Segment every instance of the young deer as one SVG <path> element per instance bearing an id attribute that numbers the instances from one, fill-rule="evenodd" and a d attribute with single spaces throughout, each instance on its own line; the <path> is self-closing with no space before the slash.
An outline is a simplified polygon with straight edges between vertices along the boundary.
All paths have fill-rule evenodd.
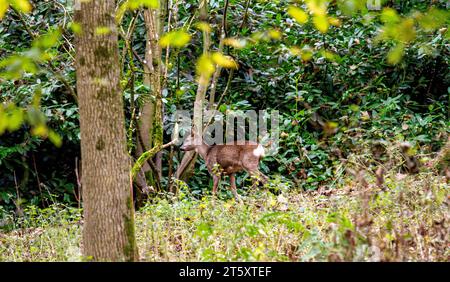
<path id="1" fill-rule="evenodd" d="M 254 180 L 261 179 L 263 183 L 267 182 L 268 177 L 261 173 L 258 168 L 260 159 L 264 156 L 264 150 L 263 146 L 257 143 L 249 141 L 245 141 L 245 144 L 237 144 L 237 142 L 222 144 L 224 145 L 214 145 L 210 146 L 204 143 L 193 129 L 190 134 L 185 140 L 180 149 L 184 151 L 188 151 L 195 150 L 204 160 L 209 172 L 213 178 L 213 196 L 215 196 L 222 175 L 229 175 L 230 177 L 231 190 L 236 200 L 240 200 L 236 190 L 235 173 L 244 170 L 246 170 Z"/>

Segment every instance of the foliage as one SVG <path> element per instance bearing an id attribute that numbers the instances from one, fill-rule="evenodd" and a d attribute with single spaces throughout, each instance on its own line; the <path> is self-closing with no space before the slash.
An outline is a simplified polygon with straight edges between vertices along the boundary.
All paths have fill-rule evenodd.
<path id="1" fill-rule="evenodd" d="M 348 176 L 340 178 L 338 189 L 328 189 L 307 193 L 300 193 L 279 183 L 279 194 L 275 195 L 266 190 L 251 191 L 245 196 L 243 204 L 236 203 L 229 194 L 224 200 L 212 201 L 209 196 L 198 199 L 193 198 L 188 188 L 177 196 L 162 194 L 147 204 L 136 216 L 137 241 L 140 251 L 141 259 L 145 261 L 441 261 L 447 261 L 449 237 L 448 231 L 448 187 L 444 177 L 436 177 L 427 172 L 412 176 L 391 172 L 385 175 L 385 185 L 376 186 L 374 177 L 366 177 L 367 185 Z M 14 230 L 0 233 L 0 261 L 80 261 L 80 211 L 69 207 L 52 206 L 43 210 L 30 207 L 17 222 L 3 216 L 3 222 L 14 222 Z"/>
<path id="2" fill-rule="evenodd" d="M 161 39 L 168 74 L 163 91 L 165 143 L 170 141 L 175 109 L 191 109 L 200 77 L 209 78 L 219 69 L 217 90 L 221 103 L 217 108 L 224 113 L 229 110 L 274 109 L 281 113 L 280 154 L 263 159 L 261 170 L 272 178 L 265 192 L 248 191 L 248 175 L 238 175 L 237 184 L 241 193 L 249 193 L 243 206 L 228 201 L 219 201 L 214 208 L 206 195 L 212 183 L 204 163 L 200 160 L 188 184 L 175 180 L 181 190 L 178 199 L 163 193 L 138 214 L 138 235 L 145 260 L 369 260 L 374 246 L 382 251 L 381 260 L 444 260 L 449 255 L 442 246 L 448 245 L 448 234 L 442 232 L 447 224 L 445 210 L 447 188 L 439 174 L 448 168 L 448 148 L 438 152 L 449 137 L 449 15 L 445 1 L 384 1 L 381 11 L 368 10 L 362 0 L 252 1 L 247 8 L 245 1 L 231 1 L 225 21 L 223 15 L 225 1 L 210 1 L 209 18 L 196 20 L 197 1 L 187 1 L 176 8 L 177 14 Z M 2 260 L 79 260 L 79 226 L 64 219 L 79 220 L 71 215 L 74 210 L 54 208 L 60 203 L 79 207 L 78 172 L 80 140 L 76 99 L 73 37 L 81 28 L 72 20 L 73 8 L 64 0 L 43 1 L 0 0 L 0 201 L 3 226 L 16 231 L 0 234 Z M 157 8 L 156 1 L 119 1 L 116 19 L 121 30 L 131 30 L 132 37 L 120 36 L 121 85 L 123 89 L 130 153 L 136 149 L 136 129 L 133 124 L 139 108 L 149 97 L 150 89 L 144 85 L 143 70 L 146 28 L 141 13 L 142 7 Z M 348 174 L 358 179 L 362 170 L 372 178 L 380 167 L 389 172 L 386 178 L 387 191 L 370 190 L 368 194 L 356 195 L 361 186 L 349 180 Z M 163 150 L 163 165 L 162 187 L 166 189 L 182 156 L 175 147 L 170 155 Z M 407 157 L 416 158 L 420 174 L 398 179 L 396 172 L 408 173 Z M 211 49 L 206 53 L 200 43 L 204 34 L 211 34 Z M 430 171 L 429 160 L 440 154 L 437 171 Z M 373 221 L 368 225 L 361 224 L 361 214 Z M 410 146 L 406 155 L 400 150 L 405 142 Z M 224 21 L 226 38 L 221 41 L 221 32 Z M 108 33 L 110 29 L 100 28 L 97 32 Z"/>
<path id="3" fill-rule="evenodd" d="M 0 110 L 7 114 L 0 114 L 0 128 L 10 127 L 0 138 L 0 169 L 2 173 L 0 180 L 0 204 L 8 209 L 16 209 L 30 203 L 43 206 L 60 201 L 73 204 L 76 199 L 74 195 L 76 184 L 75 165 L 79 150 L 78 108 L 71 93 L 65 84 L 71 85 L 75 82 L 71 54 L 62 51 L 74 49 L 69 40 L 73 36 L 65 29 L 70 19 L 68 12 L 72 9 L 62 6 L 66 1 L 51 1 L 34 5 L 32 10 L 26 15 L 10 10 L 0 23 L 0 61 L 14 63 L 9 65 L 5 64 L 1 67 L 0 86 Z M 16 127 L 11 123 L 11 119 L 16 120 Z M 47 137 L 51 142 L 43 141 Z M 54 144 L 61 146 L 55 149 Z M 22 119 L 18 114 L 20 110 Z"/>

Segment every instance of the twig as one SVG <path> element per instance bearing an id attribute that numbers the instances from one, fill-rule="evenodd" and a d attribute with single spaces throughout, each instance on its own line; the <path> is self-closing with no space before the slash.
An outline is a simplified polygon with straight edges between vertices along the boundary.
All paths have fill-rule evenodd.
<path id="1" fill-rule="evenodd" d="M 229 4 L 229 0 L 226 0 L 223 14 L 221 30 L 221 34 L 219 44 L 218 52 L 222 53 L 223 51 L 224 44 L 224 40 L 226 36 L 227 12 Z M 213 75 L 211 86 L 209 101 L 211 107 L 213 106 L 215 98 L 215 94 L 217 86 L 218 79 L 220 75 L 222 68 L 221 66 L 217 65 L 216 64 L 216 69 Z"/>
<path id="2" fill-rule="evenodd" d="M 246 7 L 244 12 L 244 16 L 243 16 L 241 24 L 239 28 L 239 32 L 238 32 L 239 34 L 242 30 L 246 22 L 248 15 L 248 11 L 250 3 L 251 0 L 247 0 L 246 3 Z"/>
<path id="3" fill-rule="evenodd" d="M 230 69 L 230 71 L 227 82 L 226 86 L 217 103 L 214 109 L 214 111 L 217 111 L 222 102 L 223 99 L 228 91 L 229 88 L 231 84 L 232 78 L 234 71 L 233 69 Z M 210 117 L 209 121 L 206 124 L 204 128 L 205 129 L 211 124 L 213 117 Z"/>
<path id="4" fill-rule="evenodd" d="M 14 177 L 14 179 L 16 191 L 16 196 L 17 198 L 15 202 L 17 214 L 20 216 L 24 215 L 23 214 L 23 212 L 20 206 L 21 202 L 19 190 L 16 175 L 15 170 L 13 171 Z"/>
<path id="5" fill-rule="evenodd" d="M 37 185 L 40 192 L 41 200 L 43 206 L 44 204 L 43 197 L 41 187 L 41 185 L 37 169 L 34 153 L 32 154 L 33 164 L 34 170 L 36 175 Z"/>

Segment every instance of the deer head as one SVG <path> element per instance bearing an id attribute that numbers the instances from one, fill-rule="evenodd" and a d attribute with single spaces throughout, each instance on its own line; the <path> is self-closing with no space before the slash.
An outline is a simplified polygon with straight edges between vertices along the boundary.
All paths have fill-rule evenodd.
<path id="1" fill-rule="evenodd" d="M 192 127 L 192 128 L 189 135 L 186 137 L 181 147 L 179 148 L 183 151 L 191 151 L 196 149 L 197 147 L 202 145 L 203 144 L 201 136 L 199 136 L 195 127 Z"/>

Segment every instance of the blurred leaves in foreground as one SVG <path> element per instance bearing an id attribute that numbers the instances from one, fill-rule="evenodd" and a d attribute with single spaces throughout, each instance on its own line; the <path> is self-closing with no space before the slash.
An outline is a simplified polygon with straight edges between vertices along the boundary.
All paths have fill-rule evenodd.
<path id="1" fill-rule="evenodd" d="M 6 131 L 13 132 L 20 129 L 24 123 L 30 124 L 32 135 L 40 137 L 44 139 L 48 138 L 55 146 L 60 147 L 62 144 L 62 138 L 53 130 L 46 125 L 46 117 L 40 110 L 40 100 L 41 94 L 38 92 L 34 95 L 32 104 L 25 109 L 18 107 L 13 103 L 5 104 L 0 104 L 0 136 Z"/>
<path id="2" fill-rule="evenodd" d="M 4 17 L 9 8 L 11 7 L 19 12 L 28 13 L 32 10 L 32 6 L 28 0 L 0 0 L 0 21 Z"/>

